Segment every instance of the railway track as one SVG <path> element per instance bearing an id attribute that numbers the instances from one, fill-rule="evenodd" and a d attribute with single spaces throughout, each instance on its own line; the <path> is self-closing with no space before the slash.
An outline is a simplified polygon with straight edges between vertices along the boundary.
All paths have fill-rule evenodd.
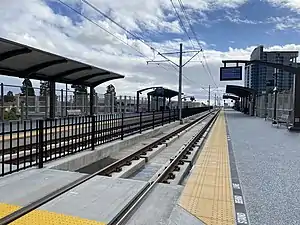
<path id="1" fill-rule="evenodd" d="M 196 144 L 198 146 L 205 140 L 201 139 L 203 136 L 213 124 L 218 114 L 216 114 L 209 119 L 209 120 L 199 132 L 198 132 L 184 145 L 180 149 L 170 160 L 168 164 L 163 166 L 158 174 L 149 179 L 146 186 L 135 196 L 131 199 L 130 203 L 125 206 L 119 213 L 116 217 L 109 222 L 108 225 L 118 225 L 125 224 L 133 216 L 135 211 L 142 205 L 146 198 L 151 198 L 151 193 L 155 186 L 160 183 L 170 184 L 175 179 L 176 175 L 180 169 L 180 167 L 186 163 L 191 163 L 189 162 L 184 162 L 195 148 Z"/>
<path id="2" fill-rule="evenodd" d="M 195 120 L 171 133 L 164 136 L 158 140 L 125 157 L 94 173 L 80 178 L 54 191 L 39 199 L 0 219 L 0 225 L 4 224 L 8 224 L 20 218 L 48 202 L 52 200 L 98 175 L 110 176 L 113 173 L 122 171 L 122 167 L 130 165 L 132 161 L 138 159 L 163 143 L 165 143 L 188 128 L 202 121 L 206 118 L 210 117 L 209 120 L 200 131 L 189 140 L 184 147 L 180 149 L 174 157 L 170 159 L 169 164 L 162 168 L 162 172 L 156 177 L 150 179 L 145 187 L 131 201 L 126 207 L 122 209 L 118 215 L 110 224 L 123 224 L 141 202 L 150 192 L 157 183 L 169 183 L 169 180 L 174 178 L 174 172 L 178 170 L 186 156 L 190 154 L 194 147 L 199 141 L 203 135 L 213 123 L 218 115 L 218 111 L 213 111 L 215 112 L 208 113 Z"/>

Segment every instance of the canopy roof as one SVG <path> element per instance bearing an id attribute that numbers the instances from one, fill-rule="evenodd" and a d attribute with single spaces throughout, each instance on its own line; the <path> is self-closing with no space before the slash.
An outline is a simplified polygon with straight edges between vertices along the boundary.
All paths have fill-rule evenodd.
<path id="1" fill-rule="evenodd" d="M 178 95 L 179 92 L 165 88 L 161 87 L 159 88 L 157 88 L 153 91 L 147 93 L 148 95 L 162 97 L 171 98 Z"/>
<path id="2" fill-rule="evenodd" d="M 239 97 L 234 95 L 228 94 L 224 94 L 223 97 L 223 99 L 231 99 L 237 101 L 241 98 Z"/>
<path id="3" fill-rule="evenodd" d="M 0 38 L 0 74 L 5 75 L 23 78 L 28 78 L 42 80 L 65 83 L 84 85 L 93 87 L 110 80 L 124 78 L 124 76 L 104 69 L 102 69 L 76 61 L 57 55 L 34 48 L 18 43 L 6 39 Z"/>
<path id="4" fill-rule="evenodd" d="M 253 89 L 241 86 L 233 85 L 227 85 L 226 88 L 226 93 L 234 94 L 235 95 L 241 97 L 247 97 L 256 93 L 257 92 Z"/>

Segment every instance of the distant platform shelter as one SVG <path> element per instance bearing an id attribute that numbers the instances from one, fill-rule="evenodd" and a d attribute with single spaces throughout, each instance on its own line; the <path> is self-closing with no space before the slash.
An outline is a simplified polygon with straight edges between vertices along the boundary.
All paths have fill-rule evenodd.
<path id="1" fill-rule="evenodd" d="M 97 86 L 105 82 L 115 79 L 124 78 L 124 76 L 113 72 L 80 62 L 47 52 L 12 41 L 6 39 L 0 38 L 0 74 L 14 77 L 34 79 L 48 81 L 50 82 L 50 118 L 54 118 L 55 114 L 55 82 L 87 86 L 91 88 L 90 93 L 90 115 L 94 114 L 94 106 L 93 89 Z M 80 51 L 78 54 L 82 54 Z"/>
<path id="2" fill-rule="evenodd" d="M 233 85 L 227 85 L 226 88 L 226 93 L 228 94 L 232 94 L 241 98 L 240 106 L 239 106 L 242 111 L 247 114 L 249 114 L 252 116 L 254 115 L 254 111 L 256 92 L 255 90 L 250 88 L 241 86 Z"/>
<path id="3" fill-rule="evenodd" d="M 143 91 L 150 89 L 154 89 L 154 90 L 147 93 L 148 105 L 148 111 L 155 110 L 157 111 L 162 110 L 170 109 L 171 107 L 170 102 L 171 104 L 171 98 L 172 98 L 178 95 L 178 92 L 167 88 L 161 87 L 149 87 L 151 88 L 146 88 L 142 90 L 137 91 L 137 96 L 139 99 L 139 93 L 141 93 Z M 166 99 L 168 99 L 168 102 L 166 106 L 166 103 Z"/>

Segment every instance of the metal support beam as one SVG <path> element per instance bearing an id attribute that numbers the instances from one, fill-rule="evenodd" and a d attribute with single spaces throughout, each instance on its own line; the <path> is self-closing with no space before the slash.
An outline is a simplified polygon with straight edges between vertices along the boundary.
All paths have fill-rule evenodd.
<path id="1" fill-rule="evenodd" d="M 90 87 L 90 116 L 93 116 L 94 114 L 94 88 L 92 87 Z"/>
<path id="2" fill-rule="evenodd" d="M 293 104 L 293 114 L 292 127 L 290 127 L 290 130 L 293 131 L 300 131 L 300 72 L 294 75 L 294 80 L 293 97 L 294 95 Z"/>
<path id="3" fill-rule="evenodd" d="M 59 79 L 65 77 L 74 73 L 80 72 L 85 70 L 89 70 L 93 68 L 90 66 L 84 66 L 86 67 L 81 67 L 72 69 L 59 73 L 54 76 L 51 76 L 51 79 L 54 81 Z"/>
<path id="4" fill-rule="evenodd" d="M 27 48 L 21 48 L 23 49 L 10 50 L 12 51 L 5 52 L 1 54 L 0 55 L 0 61 L 3 61 L 10 58 L 23 54 L 27 54 L 32 52 L 33 51 Z"/>
<path id="5" fill-rule="evenodd" d="M 138 90 L 137 93 L 137 102 L 136 103 L 137 107 L 136 112 L 139 112 L 139 96 L 140 92 Z"/>
<path id="6" fill-rule="evenodd" d="M 89 79 L 99 76 L 105 75 L 109 75 L 111 73 L 109 72 L 105 72 L 101 73 L 98 73 L 90 74 L 86 76 L 81 77 L 72 81 L 76 82 L 74 83 L 78 83 L 83 82 Z"/>
<path id="7" fill-rule="evenodd" d="M 53 82 L 51 81 L 49 86 L 50 86 L 50 112 L 49 118 L 54 119 L 55 117 L 55 112 L 56 104 L 55 106 L 56 101 L 55 96 L 55 82 Z"/>
<path id="8" fill-rule="evenodd" d="M 148 112 L 150 112 L 150 96 L 151 95 L 147 94 L 148 106 Z"/>
<path id="9" fill-rule="evenodd" d="M 30 74 L 35 73 L 36 73 L 41 70 L 54 65 L 59 64 L 65 63 L 68 61 L 65 59 L 57 59 L 59 60 L 54 60 L 38 64 L 28 68 L 24 70 L 19 72 L 14 72 L 16 73 L 12 76 L 21 77 L 28 77 Z"/>
<path id="10" fill-rule="evenodd" d="M 124 76 L 120 77 L 112 77 L 108 78 L 95 82 L 89 84 L 84 82 L 84 85 L 89 86 L 95 87 L 99 85 L 108 81 L 110 81 L 116 79 L 124 78 Z M 72 83 L 76 84 L 78 82 L 72 82 Z"/>

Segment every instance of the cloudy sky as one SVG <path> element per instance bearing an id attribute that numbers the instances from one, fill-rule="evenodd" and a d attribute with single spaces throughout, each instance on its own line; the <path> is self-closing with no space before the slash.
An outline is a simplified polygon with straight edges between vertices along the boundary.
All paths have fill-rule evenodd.
<path id="1" fill-rule="evenodd" d="M 173 89 L 178 89 L 178 70 L 167 63 L 147 65 L 146 60 L 162 60 L 158 53 L 179 51 L 179 43 L 183 43 L 184 50 L 203 49 L 201 53 L 190 63 L 185 66 L 183 72 L 183 92 L 189 95 L 193 95 L 198 99 L 206 99 L 208 94 L 208 85 L 212 86 L 212 92 L 221 95 L 227 82 L 219 82 L 219 68 L 223 59 L 249 59 L 250 52 L 258 45 L 264 45 L 267 50 L 300 50 L 300 0 L 154 0 L 148 1 L 139 0 L 0 0 L 0 36 L 12 40 L 78 60 L 125 75 L 125 79 L 108 82 L 97 87 L 98 92 L 103 93 L 107 85 L 111 84 L 116 85 L 117 95 L 134 95 L 136 90 L 149 86 L 161 85 Z M 22 80 L 4 76 L 0 76 L 0 82 L 7 84 L 20 85 Z M 122 29 L 101 14 L 102 13 L 110 17 L 128 31 Z M 170 59 L 178 64 L 178 55 L 169 55 Z M 187 61 L 192 54 L 185 54 L 183 61 Z M 34 86 L 39 86 L 39 81 L 33 81 Z M 230 82 L 235 85 L 243 82 Z M 58 83 L 57 88 L 64 87 Z"/>

